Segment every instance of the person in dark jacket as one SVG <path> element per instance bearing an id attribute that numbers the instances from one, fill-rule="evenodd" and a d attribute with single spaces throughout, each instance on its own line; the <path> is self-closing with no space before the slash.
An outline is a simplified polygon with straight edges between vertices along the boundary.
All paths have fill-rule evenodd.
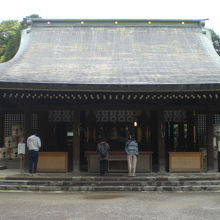
<path id="1" fill-rule="evenodd" d="M 108 174 L 108 165 L 109 153 L 110 147 L 108 143 L 103 139 L 98 143 L 97 148 L 97 150 L 99 154 L 100 166 L 100 174 L 101 176 L 106 174 L 107 172 Z"/>
<path id="2" fill-rule="evenodd" d="M 128 139 L 125 145 L 125 150 L 127 154 L 128 170 L 128 176 L 135 176 L 136 174 L 135 175 L 136 171 L 137 157 L 137 156 L 139 152 L 138 151 L 138 144 L 136 140 L 135 140 L 133 135 L 129 135 L 129 141 Z"/>

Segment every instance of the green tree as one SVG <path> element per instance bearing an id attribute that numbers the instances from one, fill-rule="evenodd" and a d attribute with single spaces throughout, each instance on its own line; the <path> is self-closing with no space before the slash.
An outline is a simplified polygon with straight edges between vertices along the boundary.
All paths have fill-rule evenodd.
<path id="1" fill-rule="evenodd" d="M 210 30 L 211 34 L 211 36 L 213 44 L 214 47 L 219 56 L 220 56 L 220 37 L 212 30 Z"/>
<path id="2" fill-rule="evenodd" d="M 0 24 L 0 62 L 4 62 L 12 58 L 16 53 L 19 47 L 20 41 L 20 22 L 19 22 L 16 20 L 5 20 L 7 21 L 2 21 Z"/>
<path id="3" fill-rule="evenodd" d="M 33 18 L 42 18 L 37 14 L 33 14 L 22 18 L 24 19 L 20 22 L 16 20 L 6 20 L 1 22 L 0 25 L 0 63 L 3 62 L 5 62 L 11 59 L 16 53 L 18 49 L 20 44 L 20 40 L 21 34 L 20 35 L 21 30 L 27 27 L 27 20 Z"/>

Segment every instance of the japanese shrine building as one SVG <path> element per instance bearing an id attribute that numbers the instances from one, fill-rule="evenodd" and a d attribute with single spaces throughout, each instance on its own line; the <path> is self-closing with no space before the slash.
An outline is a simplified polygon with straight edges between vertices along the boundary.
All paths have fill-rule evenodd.
<path id="1" fill-rule="evenodd" d="M 215 51 L 208 30 L 204 28 L 205 20 L 58 20 L 33 19 L 28 22 L 28 28 L 22 31 L 22 35 L 20 47 L 14 58 L 7 62 L 0 65 L 0 147 L 5 147 L 5 138 L 13 135 L 11 130 L 13 126 L 20 126 L 24 128 L 24 136 L 28 135 L 29 131 L 33 129 L 37 130 L 43 144 L 42 153 L 46 158 L 39 169 L 41 171 L 59 171 L 63 169 L 75 172 L 84 171 L 95 172 L 97 167 L 96 154 L 96 145 L 99 138 L 105 136 L 111 147 L 112 159 L 110 164 L 112 172 L 124 170 L 124 146 L 128 133 L 135 132 L 140 147 L 139 172 L 184 171 L 211 171 L 215 170 L 217 146 L 213 141 L 215 125 L 220 125 L 220 58 Z M 50 158 L 55 168 L 45 168 Z M 65 152 L 64 161 L 61 154 Z"/>

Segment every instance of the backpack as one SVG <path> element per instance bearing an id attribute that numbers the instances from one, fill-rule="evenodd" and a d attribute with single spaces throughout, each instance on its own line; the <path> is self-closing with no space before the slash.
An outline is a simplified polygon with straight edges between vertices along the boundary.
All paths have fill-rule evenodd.
<path id="1" fill-rule="evenodd" d="M 98 145 L 99 153 L 102 158 L 107 156 L 108 152 L 108 147 L 107 143 L 103 142 Z"/>

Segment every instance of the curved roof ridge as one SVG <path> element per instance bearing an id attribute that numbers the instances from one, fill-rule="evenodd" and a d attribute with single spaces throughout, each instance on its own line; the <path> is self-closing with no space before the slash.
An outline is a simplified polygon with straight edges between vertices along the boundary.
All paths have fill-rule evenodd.
<path id="1" fill-rule="evenodd" d="M 30 20 L 34 22 L 49 21 L 59 22 L 60 21 L 71 21 L 69 22 L 74 21 L 95 21 L 99 22 L 106 21 L 128 21 L 126 22 L 132 21 L 130 22 L 135 21 L 139 22 L 146 21 L 157 21 L 161 22 L 161 21 L 165 22 L 169 21 L 170 22 L 176 22 L 183 21 L 196 22 L 210 20 L 207 18 L 189 19 L 184 18 L 182 19 L 156 19 L 152 18 L 140 19 L 135 19 L 123 18 L 125 19 L 120 18 L 102 19 L 97 18 L 97 19 L 92 18 L 92 19 L 85 18 L 69 19 L 62 19 L 56 18 L 58 19 L 52 18 L 31 18 L 26 20 Z"/>
<path id="2" fill-rule="evenodd" d="M 32 27 L 23 31 L 21 45 L 15 57 L 10 61 L 0 65 L 0 83 L 26 83 L 41 84 L 96 85 L 185 85 L 220 83 L 220 58 L 215 51 L 211 42 L 208 38 L 199 20 L 192 24 L 180 23 L 177 26 L 166 26 L 168 25 L 153 26 L 148 22 L 145 27 L 144 25 L 121 26 L 117 23 L 110 26 L 103 25 L 93 26 L 88 26 L 80 22 L 74 26 L 67 26 L 60 24 L 54 27 L 52 23 L 46 24 L 47 19 L 41 19 L 43 26 L 36 26 L 32 24 Z"/>
<path id="3" fill-rule="evenodd" d="M 195 27 L 200 26 L 204 26 L 207 19 L 47 19 L 37 18 L 33 18 L 28 20 L 27 21 L 28 24 L 34 26 L 48 26 L 46 27 L 55 26 L 64 26 L 64 24 L 68 26 L 68 25 L 79 26 L 83 25 L 84 26 L 98 26 L 102 25 L 113 26 L 117 25 L 120 26 L 173 26 L 182 26 L 183 24 L 187 27 L 188 26 Z"/>

